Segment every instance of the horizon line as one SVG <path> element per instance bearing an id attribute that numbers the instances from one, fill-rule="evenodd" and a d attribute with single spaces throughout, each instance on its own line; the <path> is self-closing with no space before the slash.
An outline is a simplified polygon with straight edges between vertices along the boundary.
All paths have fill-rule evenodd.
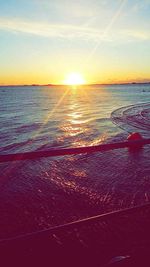
<path id="1" fill-rule="evenodd" d="M 102 83 L 91 83 L 79 84 L 75 85 L 63 84 L 59 83 L 61 84 L 54 84 L 50 83 L 46 84 L 34 84 L 36 83 L 30 84 L 0 84 L 0 87 L 10 87 L 8 86 L 15 87 L 19 87 L 34 86 L 32 87 L 36 86 L 34 87 L 39 86 L 75 86 L 79 87 L 77 86 L 96 85 L 119 85 L 134 84 L 150 84 L 150 80 L 148 81 L 140 81 L 122 82 Z"/>

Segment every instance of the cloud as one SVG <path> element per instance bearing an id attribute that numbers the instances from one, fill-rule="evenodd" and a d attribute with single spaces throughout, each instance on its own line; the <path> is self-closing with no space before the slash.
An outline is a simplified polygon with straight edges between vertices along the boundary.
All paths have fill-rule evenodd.
<path id="1" fill-rule="evenodd" d="M 1 18 L 0 21 L 0 30 L 6 30 L 12 32 L 33 35 L 50 38 L 58 38 L 69 39 L 69 40 L 73 39 L 89 41 L 94 41 L 96 42 L 100 40 L 102 41 L 109 42 L 121 41 L 142 40 L 149 40 L 150 38 L 150 32 L 146 31 L 134 30 L 122 30 L 120 29 L 116 31 L 115 30 L 111 31 L 106 31 L 106 29 L 101 29 L 94 27 L 93 28 L 88 26 L 79 26 L 68 24 L 54 24 L 42 22 L 25 21 L 20 19 Z"/>
<path id="2" fill-rule="evenodd" d="M 85 27 L 76 26 L 68 24 L 57 24 L 41 23 L 29 21 L 24 21 L 17 19 L 0 19 L 0 29 L 3 30 L 7 30 L 13 32 L 17 32 L 31 34 L 48 37 L 53 37 L 68 38 L 93 37 L 99 35 L 100 33 L 91 29 Z"/>
<path id="3" fill-rule="evenodd" d="M 2 30 L 6 30 L 12 32 L 24 33 L 46 37 L 62 38 L 69 39 L 77 38 L 78 39 L 88 40 L 91 39 L 97 41 L 95 40 L 100 39 L 107 40 L 106 36 L 104 36 L 103 31 L 103 30 L 92 28 L 84 26 L 77 26 L 69 24 L 58 24 L 42 23 L 29 21 L 25 21 L 17 19 L 0 19 L 0 29 Z"/>
<path id="4" fill-rule="evenodd" d="M 125 32 L 127 33 L 126 34 L 127 36 L 133 38 L 131 39 L 140 40 L 144 40 L 142 41 L 146 40 L 150 40 L 150 32 L 146 31 L 140 31 L 142 30 L 135 31 L 137 30 L 131 31 L 133 30 L 129 30 Z"/>

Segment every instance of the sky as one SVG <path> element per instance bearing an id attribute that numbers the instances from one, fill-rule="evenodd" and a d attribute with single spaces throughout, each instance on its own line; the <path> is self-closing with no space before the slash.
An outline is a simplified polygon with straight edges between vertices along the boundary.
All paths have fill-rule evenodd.
<path id="1" fill-rule="evenodd" d="M 56 84 L 61 84 L 66 78 L 69 73 L 75 72 L 81 74 L 87 83 L 145 82 L 150 81 L 150 0 L 67 0 L 10 0 L 4 1 L 0 0 L 0 84 L 45 84 L 49 83 Z"/>

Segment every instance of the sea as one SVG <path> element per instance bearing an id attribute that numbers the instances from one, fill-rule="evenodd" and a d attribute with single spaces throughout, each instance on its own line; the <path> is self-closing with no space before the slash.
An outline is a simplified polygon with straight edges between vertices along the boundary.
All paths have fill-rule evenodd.
<path id="1" fill-rule="evenodd" d="M 128 148 L 88 154 L 71 155 L 38 159 L 0 163 L 0 239 L 9 238 L 46 229 L 92 216 L 144 204 L 150 202 L 150 146 L 146 145 L 134 151 Z M 57 149 L 88 146 L 125 141 L 131 132 L 138 132 L 145 138 L 150 138 L 150 84 L 126 84 L 122 85 L 95 85 L 73 86 L 0 86 L 0 155 L 38 151 L 53 150 Z"/>

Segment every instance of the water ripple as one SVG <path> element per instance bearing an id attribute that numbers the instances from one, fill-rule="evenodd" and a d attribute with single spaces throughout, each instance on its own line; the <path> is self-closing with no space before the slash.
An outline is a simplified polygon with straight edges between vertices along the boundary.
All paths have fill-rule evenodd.
<path id="1" fill-rule="evenodd" d="M 139 132 L 145 136 L 149 136 L 150 124 L 150 103 L 148 102 L 149 103 L 144 103 L 122 107 L 116 110 L 111 113 L 111 120 L 121 128 L 128 132 L 138 131 Z"/>

